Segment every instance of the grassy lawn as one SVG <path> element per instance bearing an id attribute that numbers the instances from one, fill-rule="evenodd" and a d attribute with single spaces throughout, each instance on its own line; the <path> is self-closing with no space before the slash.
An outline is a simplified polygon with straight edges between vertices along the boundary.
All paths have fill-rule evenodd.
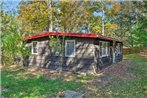
<path id="1" fill-rule="evenodd" d="M 147 58 L 143 58 L 141 57 L 137 54 L 130 54 L 132 55 L 128 55 L 123 58 L 126 59 L 133 60 L 133 61 L 135 65 L 133 66 L 128 67 L 128 69 L 127 70 L 132 73 L 138 77 L 136 80 L 127 78 L 129 79 L 127 81 L 123 81 L 123 80 L 117 77 L 118 78 L 114 77 L 113 76 L 112 82 L 106 86 L 100 89 L 98 89 L 96 93 L 100 95 L 97 95 L 101 98 L 147 98 Z M 92 94 L 88 96 L 94 98 L 94 95 Z"/>
<path id="2" fill-rule="evenodd" d="M 1 75 L 2 83 L 1 81 L 2 95 L 6 98 L 51 98 L 51 96 L 55 96 L 59 91 L 72 90 L 74 90 L 81 87 L 82 88 L 85 84 L 79 81 L 91 81 L 92 78 L 94 78 L 98 79 L 98 77 L 87 76 L 83 77 L 76 77 L 76 79 L 78 82 L 73 81 L 75 80 L 65 81 L 57 79 L 51 79 L 48 75 L 48 77 L 40 73 L 35 75 L 29 74 L 24 74 L 27 72 L 26 69 L 22 68 L 17 69 L 19 68 L 8 69 L 4 68 L 6 69 L 2 69 L 2 77 Z M 146 98 L 147 96 L 147 86 L 147 58 L 140 57 L 140 56 L 136 54 L 131 54 L 133 55 L 128 55 L 123 58 L 125 59 L 129 59 L 133 61 L 135 65 L 133 66 L 129 66 L 127 70 L 128 71 L 134 74 L 137 78 L 137 79 L 133 80 L 135 79 L 128 78 L 127 81 L 123 81 L 121 78 L 117 77 L 113 77 L 112 82 L 101 88 L 97 88 L 93 83 L 86 86 L 82 89 L 79 90 L 83 92 L 83 93 L 87 93 L 86 98 Z M 92 93 L 90 93 L 88 94 L 90 88 Z"/>
<path id="3" fill-rule="evenodd" d="M 56 96 L 59 91 L 70 90 L 77 88 L 81 86 L 81 83 L 76 83 L 72 81 L 66 82 L 56 79 L 54 80 L 44 76 L 42 74 L 34 75 L 28 74 L 30 75 L 24 75 L 25 71 L 25 69 L 9 69 L 5 70 L 2 70 L 2 81 L 1 85 L 3 90 L 2 91 L 2 96 L 4 96 L 6 98 L 51 98 L 51 96 Z"/>

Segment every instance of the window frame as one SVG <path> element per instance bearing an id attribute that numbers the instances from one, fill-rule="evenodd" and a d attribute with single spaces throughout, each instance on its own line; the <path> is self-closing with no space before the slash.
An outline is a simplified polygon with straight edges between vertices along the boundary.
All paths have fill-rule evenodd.
<path id="1" fill-rule="evenodd" d="M 36 54 L 37 56 L 38 52 L 38 41 L 32 41 L 31 52 L 32 54 Z M 36 42 L 36 45 L 37 53 L 34 53 L 34 50 L 33 43 Z"/>
<path id="2" fill-rule="evenodd" d="M 100 52 L 101 52 L 100 57 L 106 57 L 106 56 L 109 56 L 110 53 L 110 49 L 109 49 L 110 42 L 107 42 L 107 41 L 100 41 L 99 43 L 101 43 L 100 49 L 101 48 L 101 51 Z M 103 47 L 102 48 L 103 44 L 106 44 L 106 49 L 105 50 L 106 50 L 106 54 L 103 54 L 102 50 L 103 51 Z M 99 45 L 100 45 L 100 44 Z"/>
<path id="3" fill-rule="evenodd" d="M 65 57 L 75 57 L 75 48 L 76 50 L 75 45 L 75 40 L 65 40 Z M 74 51 L 73 55 L 67 55 L 67 43 L 69 42 L 73 42 L 74 44 Z"/>

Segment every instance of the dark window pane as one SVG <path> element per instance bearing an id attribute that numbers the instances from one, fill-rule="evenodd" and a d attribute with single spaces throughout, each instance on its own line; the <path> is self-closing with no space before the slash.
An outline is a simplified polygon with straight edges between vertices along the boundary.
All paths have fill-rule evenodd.
<path id="1" fill-rule="evenodd" d="M 33 42 L 33 47 L 36 47 L 37 46 L 37 42 Z"/>
<path id="2" fill-rule="evenodd" d="M 32 45 L 32 51 L 33 53 L 37 53 L 37 42 L 33 42 Z"/>
<path id="3" fill-rule="evenodd" d="M 66 52 L 67 55 L 73 55 L 74 53 L 74 49 L 68 49 Z"/>
<path id="4" fill-rule="evenodd" d="M 72 42 L 67 42 L 67 48 L 70 49 L 74 49 L 74 43 Z"/>
<path id="5" fill-rule="evenodd" d="M 69 56 L 74 55 L 74 50 L 75 46 L 73 41 L 69 42 L 66 42 L 66 55 Z"/>
<path id="6" fill-rule="evenodd" d="M 37 53 L 37 48 L 33 48 L 33 53 Z"/>

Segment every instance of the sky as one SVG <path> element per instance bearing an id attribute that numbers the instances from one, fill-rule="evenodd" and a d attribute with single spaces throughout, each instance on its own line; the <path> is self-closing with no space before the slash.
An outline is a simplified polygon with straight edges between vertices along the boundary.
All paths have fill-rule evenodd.
<path id="1" fill-rule="evenodd" d="M 1 0 L 0 2 L 2 5 L 3 10 L 6 12 L 10 11 L 8 10 L 13 10 L 17 11 L 17 6 L 18 8 L 19 2 L 22 0 Z"/>

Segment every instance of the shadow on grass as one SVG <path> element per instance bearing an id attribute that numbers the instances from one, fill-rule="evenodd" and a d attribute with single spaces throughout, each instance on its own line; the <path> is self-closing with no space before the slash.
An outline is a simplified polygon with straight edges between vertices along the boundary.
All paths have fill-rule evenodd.
<path id="1" fill-rule="evenodd" d="M 7 98 L 21 98 L 25 97 L 34 98 L 38 97 L 41 98 L 45 98 L 49 97 L 54 96 L 60 91 L 69 90 L 75 89 L 81 86 L 83 84 L 74 83 L 73 81 L 65 82 L 62 81 L 57 79 L 56 80 L 52 80 L 43 76 L 44 75 L 32 76 L 26 76 L 23 74 L 25 71 L 24 69 L 20 69 L 18 70 L 2 70 L 2 80 L 1 84 L 2 88 L 2 96 L 6 97 Z M 20 74 L 18 75 L 16 74 Z M 20 75 L 21 74 L 21 77 Z"/>

